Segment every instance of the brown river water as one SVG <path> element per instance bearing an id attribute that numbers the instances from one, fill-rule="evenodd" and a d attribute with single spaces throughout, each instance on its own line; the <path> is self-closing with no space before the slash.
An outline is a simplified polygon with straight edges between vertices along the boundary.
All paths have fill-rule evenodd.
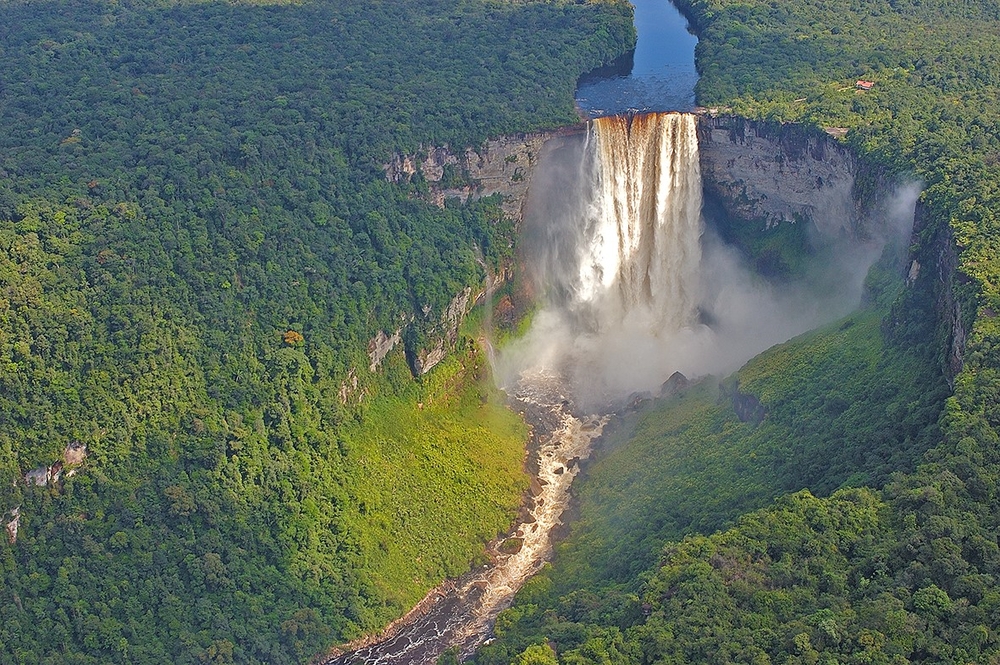
<path id="1" fill-rule="evenodd" d="M 475 570 L 456 580 L 450 580 L 431 591 L 413 611 L 376 636 L 347 646 L 345 652 L 336 653 L 321 662 L 325 665 L 432 665 L 442 653 L 456 647 L 460 659 L 468 657 L 489 638 L 497 615 L 509 606 L 516 592 L 530 576 L 538 570 L 551 554 L 553 530 L 559 525 L 570 498 L 570 487 L 580 468 L 580 462 L 589 456 L 595 439 L 601 434 L 608 417 L 574 415 L 557 376 L 542 372 L 531 372 L 523 375 L 511 395 L 514 407 L 522 410 L 533 427 L 536 441 L 533 464 L 537 469 L 533 486 L 533 498 L 526 514 L 510 533 L 510 537 L 522 540 L 517 552 L 504 553 L 496 546 L 493 552 L 494 562 Z"/>

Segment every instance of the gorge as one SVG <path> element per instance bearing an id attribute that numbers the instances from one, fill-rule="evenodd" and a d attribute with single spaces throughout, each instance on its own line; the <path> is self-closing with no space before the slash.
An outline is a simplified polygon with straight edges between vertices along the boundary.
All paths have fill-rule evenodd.
<path id="1" fill-rule="evenodd" d="M 602 413 L 618 409 L 637 394 L 655 396 L 675 372 L 698 379 L 710 374 L 724 376 L 767 347 L 849 312 L 860 302 L 865 274 L 887 246 L 893 247 L 889 263 L 899 270 L 900 252 L 912 225 L 917 189 L 884 183 L 873 201 L 857 201 L 855 160 L 828 135 L 802 133 L 789 140 L 783 130 L 739 120 L 677 113 L 631 114 L 597 118 L 576 131 L 561 130 L 541 142 L 537 136 L 500 140 L 497 147 L 458 158 L 439 148 L 425 161 L 400 157 L 386 170 L 389 179 L 409 178 L 419 170 L 432 187 L 441 179 L 440 163 L 460 165 L 472 185 L 451 195 L 477 196 L 476 173 L 493 173 L 482 184 L 487 193 L 504 192 L 523 210 L 522 266 L 543 298 L 528 334 L 504 347 L 493 370 L 515 405 L 531 413 L 539 443 L 537 468 L 541 486 L 530 501 L 532 516 L 510 533 L 520 548 L 512 556 L 497 542 L 492 564 L 433 591 L 416 611 L 372 644 L 357 645 L 328 663 L 431 663 L 449 648 L 465 659 L 488 633 L 498 613 L 510 603 L 511 596 L 551 553 L 550 534 L 567 505 L 569 485 L 603 425 Z M 704 225 L 703 188 L 728 224 L 759 224 L 756 234 L 765 234 L 783 224 L 796 224 L 809 263 L 803 272 L 773 282 L 756 275 L 739 252 L 720 240 L 721 222 Z M 519 161 L 517 171 L 502 169 Z"/>
<path id="2" fill-rule="evenodd" d="M 991 1 L 676 0 L 698 34 L 698 110 L 694 109 L 692 54 L 669 64 L 687 77 L 680 87 L 640 49 L 615 63 L 611 96 L 599 100 L 600 79 L 577 76 L 628 51 L 635 37 L 627 1 L 215 1 L 0 2 L 0 394 L 0 651 L 9 662 L 276 664 L 332 659 L 329 645 L 350 642 L 365 662 L 474 661 L 477 665 L 687 662 L 990 662 L 1000 655 L 998 442 L 1000 133 L 1000 17 Z M 506 409 L 494 375 L 516 401 Z M 679 18 L 679 45 L 694 41 Z"/>
<path id="3" fill-rule="evenodd" d="M 872 191 L 871 200 L 860 200 L 856 166 L 849 152 L 825 135 L 796 134 L 795 142 L 781 137 L 784 130 L 737 119 L 679 114 L 653 114 L 598 118 L 582 136 L 555 138 L 539 163 L 524 222 L 524 264 L 546 300 L 525 340 L 512 345 L 508 358 L 534 353 L 534 362 L 564 363 L 581 404 L 611 403 L 632 393 L 653 392 L 676 370 L 690 377 L 728 374 L 765 348 L 847 313 L 860 303 L 863 279 L 888 243 L 898 252 L 910 233 L 918 187 L 881 181 Z M 762 275 L 748 260 L 761 260 L 726 244 L 749 234 L 758 239 L 785 233 L 783 253 L 799 251 L 797 273 Z M 712 205 L 702 214 L 702 189 Z"/>
<path id="4" fill-rule="evenodd" d="M 579 504 L 571 534 L 557 552 L 553 568 L 531 581 L 502 620 L 504 636 L 478 653 L 475 663 L 822 662 L 981 662 L 995 657 L 997 553 L 997 423 L 997 225 L 1000 135 L 995 104 L 997 81 L 970 72 L 970 60 L 997 66 L 997 8 L 991 3 L 802 2 L 750 4 L 724 0 L 678 0 L 699 31 L 700 103 L 729 108 L 753 121 L 719 119 L 730 130 L 716 133 L 735 148 L 766 138 L 787 145 L 787 154 L 822 153 L 823 128 L 842 138 L 856 164 L 850 219 L 886 197 L 878 181 L 891 176 L 920 183 L 913 232 L 890 264 L 876 263 L 866 279 L 861 311 L 754 357 L 723 387 L 662 400 L 615 427 L 627 433 L 606 444 L 578 487 Z M 708 209 L 728 189 L 743 210 L 756 207 L 756 223 L 723 228 L 723 235 L 747 249 L 758 272 L 781 277 L 801 268 L 775 249 L 795 225 L 778 223 L 764 201 L 742 200 L 739 186 L 705 194 Z M 781 172 L 780 160 L 748 160 L 750 170 Z M 755 400 L 763 415 L 743 421 L 738 412 Z M 876 82 L 868 91 L 857 87 L 856 81 Z"/>

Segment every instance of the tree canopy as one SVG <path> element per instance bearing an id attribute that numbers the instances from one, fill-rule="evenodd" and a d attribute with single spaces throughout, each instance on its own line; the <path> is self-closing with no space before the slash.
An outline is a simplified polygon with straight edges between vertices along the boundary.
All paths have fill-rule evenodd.
<path id="1" fill-rule="evenodd" d="M 5 526 L 19 516 L 16 542 L 0 542 L 0 661 L 22 663 L 301 662 L 332 644 L 377 628 L 404 611 L 444 575 L 461 573 L 513 516 L 523 488 L 523 425 L 480 385 L 484 366 L 472 343 L 459 341 L 459 357 L 416 382 L 400 348 L 370 373 L 367 343 L 378 332 L 410 327 L 404 351 L 433 332 L 451 299 L 484 278 L 477 254 L 495 267 L 510 256 L 511 230 L 496 199 L 439 208 L 419 199 L 417 189 L 387 183 L 381 166 L 394 154 L 440 145 L 477 147 L 488 137 L 576 121 L 571 93 L 577 76 L 625 51 L 634 37 L 628 7 L 621 2 L 497 2 L 474 0 L 207 2 L 74 0 L 0 3 L 0 469 L 0 510 Z M 32 469 L 41 469 L 42 485 L 25 481 Z M 82 468 L 69 463 L 86 448 Z"/>

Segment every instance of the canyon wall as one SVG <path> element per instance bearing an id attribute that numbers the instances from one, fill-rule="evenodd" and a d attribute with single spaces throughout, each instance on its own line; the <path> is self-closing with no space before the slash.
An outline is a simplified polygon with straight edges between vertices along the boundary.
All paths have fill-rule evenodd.
<path id="1" fill-rule="evenodd" d="M 866 213 L 880 198 L 879 186 L 862 199 L 857 190 L 859 165 L 852 152 L 833 137 L 799 125 L 758 122 L 736 117 L 700 115 L 697 122 L 702 175 L 706 196 L 721 204 L 734 218 L 764 222 L 769 227 L 785 222 L 810 221 L 826 233 L 864 234 Z M 387 179 L 395 183 L 426 182 L 428 199 L 441 206 L 446 198 L 468 200 L 499 194 L 503 197 L 505 212 L 519 220 L 543 146 L 551 139 L 584 133 L 584 125 L 564 129 L 492 139 L 480 148 L 456 152 L 447 147 L 428 148 L 415 155 L 396 155 L 384 168 Z"/>
<path id="2" fill-rule="evenodd" d="M 699 142 L 705 197 L 718 204 L 733 218 L 749 221 L 760 221 L 766 229 L 782 223 L 806 222 L 814 224 L 824 235 L 857 237 L 865 232 L 863 214 L 867 207 L 855 194 L 857 163 L 852 153 L 829 136 L 799 125 L 755 122 L 732 116 L 715 117 L 702 115 L 699 124 Z"/>
<path id="3" fill-rule="evenodd" d="M 446 146 L 426 148 L 417 154 L 397 155 L 383 167 L 387 180 L 399 184 L 417 184 L 422 197 L 434 204 L 443 207 L 446 199 L 455 198 L 464 202 L 499 194 L 504 214 L 519 224 L 539 154 L 547 141 L 562 131 L 561 130 L 499 137 L 476 149 L 470 148 L 457 152 Z M 412 319 L 405 322 L 403 327 L 393 331 L 378 331 L 368 344 L 369 372 L 378 371 L 385 357 L 397 347 L 403 347 L 414 375 L 425 374 L 442 360 L 457 340 L 459 327 L 469 309 L 488 289 L 492 289 L 511 277 L 511 267 L 504 267 L 498 275 L 488 275 L 488 283 L 475 290 L 467 288 L 455 296 L 441 316 L 416 346 L 405 344 L 405 326 L 411 325 Z"/>
<path id="4" fill-rule="evenodd" d="M 700 115 L 699 139 L 706 210 L 715 210 L 731 226 L 743 226 L 736 236 L 746 232 L 761 235 L 783 224 L 804 224 L 811 235 L 861 242 L 890 234 L 897 192 L 905 183 L 856 157 L 850 148 L 837 140 L 838 130 L 823 131 L 800 125 L 751 121 L 739 117 Z M 885 325 L 895 339 L 905 340 L 918 329 L 934 336 L 943 356 L 942 370 L 950 383 L 961 369 L 968 323 L 953 290 L 958 279 L 956 247 L 947 224 L 938 224 L 927 218 L 927 210 L 917 201 L 909 247 L 901 247 L 900 268 L 904 273 L 906 288 Z M 935 318 L 936 323 L 920 319 Z"/>
<path id="5" fill-rule="evenodd" d="M 529 190 L 532 175 L 543 146 L 551 138 L 564 132 L 557 130 L 550 132 L 539 132 L 495 138 L 477 149 L 469 148 L 457 153 L 446 146 L 429 148 L 412 155 L 396 155 L 384 168 L 388 180 L 397 183 L 423 182 L 427 184 L 427 199 L 442 207 L 446 198 L 456 198 L 466 201 L 498 194 L 502 196 L 504 213 L 519 221 L 523 204 Z"/>
<path id="6" fill-rule="evenodd" d="M 800 125 L 753 121 L 737 117 L 702 114 L 697 118 L 701 171 L 706 209 L 721 212 L 730 226 L 740 226 L 743 234 L 762 234 L 786 224 L 800 224 L 809 235 L 860 242 L 887 233 L 887 211 L 899 182 L 858 159 L 849 147 L 838 141 L 836 129 L 827 133 Z M 501 194 L 505 213 L 519 223 L 541 153 L 549 140 L 584 133 L 584 125 L 551 131 L 497 138 L 478 148 L 455 152 L 446 147 L 428 148 L 415 155 L 397 155 L 384 168 L 388 180 L 399 183 L 426 183 L 423 196 L 440 206 L 447 197 L 466 200 Z M 964 348 L 963 315 L 951 293 L 956 262 L 954 243 L 936 233 L 934 242 L 922 243 L 914 232 L 912 253 L 906 260 L 907 288 L 912 290 L 933 289 L 947 350 L 946 373 L 951 379 L 960 368 Z M 428 348 L 420 351 L 412 364 L 422 374 L 439 361 L 464 314 L 450 307 L 444 318 L 448 320 L 447 333 L 435 337 Z M 369 351 L 378 349 L 371 363 L 376 367 L 397 336 L 390 330 L 373 339 Z M 458 299 L 469 307 L 481 293 Z M 918 231 L 926 226 L 918 207 Z M 933 285 L 921 276 L 936 275 Z M 496 275 L 496 280 L 510 279 L 510 274 Z"/>
<path id="7" fill-rule="evenodd" d="M 522 218 L 523 209 L 543 147 L 551 138 L 580 133 L 583 125 L 549 131 L 498 137 L 477 148 L 469 148 L 457 152 L 446 146 L 426 148 L 415 154 L 395 155 L 389 163 L 382 165 L 388 181 L 400 184 L 417 184 L 421 197 L 438 206 L 443 206 L 446 199 L 453 198 L 464 202 L 500 194 L 503 213 L 519 225 Z M 487 283 L 475 290 L 468 289 L 455 295 L 439 322 L 428 333 L 420 348 L 407 348 L 408 360 L 415 374 L 424 374 L 440 362 L 457 339 L 457 331 L 469 308 L 491 290 L 512 278 L 512 266 L 503 266 L 498 274 L 488 276 Z M 369 342 L 370 371 L 376 371 L 386 355 L 403 340 L 403 329 L 393 331 L 379 331 Z"/>

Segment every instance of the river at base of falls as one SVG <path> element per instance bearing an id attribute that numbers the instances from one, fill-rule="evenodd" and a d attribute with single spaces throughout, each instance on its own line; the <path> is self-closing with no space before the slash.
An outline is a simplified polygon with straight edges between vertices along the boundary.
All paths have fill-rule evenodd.
<path id="1" fill-rule="evenodd" d="M 508 535 L 521 541 L 520 549 L 506 554 L 499 544 L 491 553 L 495 562 L 434 588 L 413 611 L 376 636 L 344 647 L 345 651 L 320 661 L 326 665 L 430 665 L 447 649 L 456 649 L 460 660 L 469 657 L 491 634 L 493 623 L 499 613 L 508 607 L 519 587 L 547 561 L 552 549 L 552 535 L 570 501 L 570 485 L 580 469 L 580 462 L 589 456 L 595 439 L 602 433 L 607 417 L 574 415 L 561 378 L 548 371 L 525 372 L 509 392 L 515 408 L 523 410 L 535 437 L 536 481 L 533 485 L 533 499 L 526 518 Z"/>

